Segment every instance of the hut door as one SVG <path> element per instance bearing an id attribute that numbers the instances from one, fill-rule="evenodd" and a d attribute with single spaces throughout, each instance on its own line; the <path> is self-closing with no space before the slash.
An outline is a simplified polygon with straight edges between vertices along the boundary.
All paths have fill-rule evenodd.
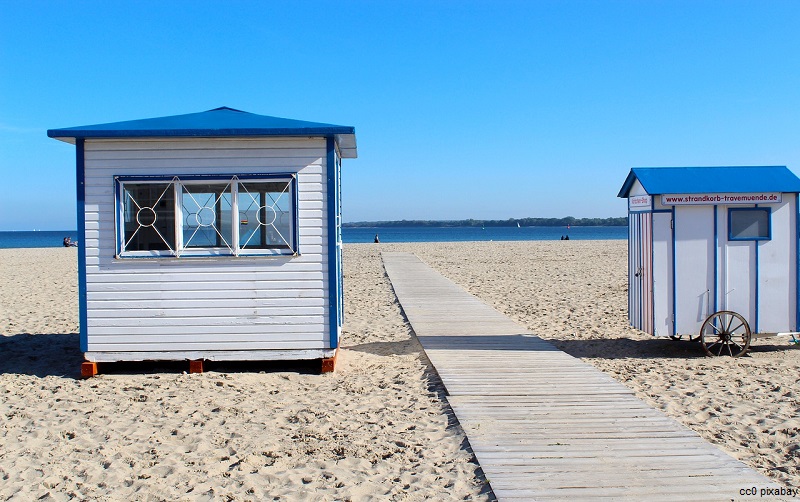
<path id="1" fill-rule="evenodd" d="M 715 251 L 714 232 L 714 208 L 710 206 L 683 206 L 675 209 L 674 233 L 675 245 L 675 286 L 676 290 L 674 312 L 676 334 L 696 336 L 706 318 L 713 312 L 714 273 L 714 255 Z"/>
<path id="2" fill-rule="evenodd" d="M 629 234 L 631 244 L 629 260 L 629 320 L 632 326 L 653 335 L 653 309 L 652 276 L 653 265 L 652 256 L 652 213 L 647 213 L 631 213 L 629 220 Z"/>
<path id="3" fill-rule="evenodd" d="M 755 257 L 756 253 L 755 249 L 756 243 L 752 241 L 728 241 L 724 250 L 724 267 L 725 275 L 721 293 L 723 309 L 734 311 L 742 315 L 748 322 L 752 330 L 756 330 L 755 309 L 755 278 L 756 262 Z"/>
<path id="4" fill-rule="evenodd" d="M 669 336 L 674 334 L 673 325 L 673 260 L 672 256 L 673 246 L 672 213 L 653 213 L 653 316 L 654 324 L 652 333 L 656 336 Z"/>

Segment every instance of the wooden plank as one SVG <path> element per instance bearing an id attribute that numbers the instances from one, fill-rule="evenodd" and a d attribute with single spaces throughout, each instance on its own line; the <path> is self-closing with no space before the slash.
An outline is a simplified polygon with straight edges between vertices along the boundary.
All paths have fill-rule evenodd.
<path id="1" fill-rule="evenodd" d="M 296 290 L 311 290 L 310 293 L 315 293 L 325 287 L 325 282 L 321 280 L 287 281 L 279 281 L 271 282 L 266 280 L 262 282 L 253 281 L 221 283 L 196 282 L 192 281 L 160 282 L 139 283 L 135 284 L 119 283 L 93 283 L 87 284 L 88 292 L 113 292 L 122 293 L 126 292 L 159 294 L 159 292 L 173 292 L 177 295 L 184 291 L 201 294 L 206 291 L 220 291 L 222 283 L 227 290 L 253 291 L 254 295 L 263 292 L 279 291 L 302 294 Z"/>
<path id="2" fill-rule="evenodd" d="M 279 343 L 293 343 L 320 342 L 326 340 L 327 336 L 319 328 L 316 332 L 306 328 L 305 332 L 282 332 L 278 329 L 269 332 L 255 333 L 245 333 L 227 332 L 207 334 L 189 334 L 177 335 L 167 330 L 137 337 L 136 341 L 132 341 L 123 335 L 94 335 L 91 340 L 91 344 L 104 344 L 131 343 L 139 345 L 147 345 L 161 343 L 175 343 L 182 344 L 189 343 L 234 344 L 242 342 Z"/>
<path id="3" fill-rule="evenodd" d="M 93 152 L 114 151 L 155 151 L 186 150 L 214 150 L 220 148 L 237 149 L 272 148 L 289 148 L 299 150 L 316 150 L 320 156 L 325 154 L 325 142 L 323 137 L 312 141 L 308 138 L 258 138 L 159 138 L 91 139 L 86 141 L 85 148 L 87 152 Z"/>
<path id="4" fill-rule="evenodd" d="M 317 302 L 322 301 L 322 305 L 327 305 L 327 299 L 321 290 L 315 289 L 273 289 L 269 290 L 259 289 L 235 289 L 191 291 L 168 291 L 160 289 L 155 291 L 126 291 L 125 300 L 120 300 L 119 292 L 105 292 L 91 291 L 87 292 L 88 302 L 103 302 L 107 301 L 124 303 L 128 301 L 150 300 L 157 301 L 196 301 L 201 302 L 219 300 L 247 300 L 268 305 L 281 305 L 309 301 Z"/>
<path id="5" fill-rule="evenodd" d="M 150 319 L 154 318 L 167 319 L 185 319 L 210 317 L 223 318 L 251 318 L 256 317 L 264 319 L 277 319 L 301 317 L 305 319 L 325 315 L 328 309 L 321 307 L 304 307 L 300 306 L 294 307 L 222 307 L 166 308 L 140 307 L 132 304 L 129 308 L 102 309 L 89 307 L 88 310 L 94 319 L 114 319 L 125 323 L 134 321 L 138 319 Z"/>
<path id="6" fill-rule="evenodd" d="M 278 269 L 274 270 L 257 270 L 248 271 L 234 270 L 226 271 L 223 266 L 210 270 L 191 272 L 185 272 L 178 267 L 168 271 L 158 271 L 143 269 L 137 271 L 127 270 L 105 270 L 101 273 L 95 274 L 87 274 L 87 280 L 94 284 L 113 283 L 135 284 L 139 283 L 156 284 L 162 282 L 199 282 L 220 287 L 225 286 L 230 283 L 248 283 L 252 284 L 258 281 L 268 282 L 272 280 L 279 281 L 327 281 L 328 274 L 319 270 L 294 271 Z"/>
<path id="7" fill-rule="evenodd" d="M 501 500 L 673 500 L 677 499 L 716 500 L 740 498 L 740 487 L 778 487 L 775 483 L 703 440 L 699 435 L 636 398 L 634 392 L 592 366 L 562 352 L 452 283 L 409 253 L 383 253 L 384 266 L 406 316 L 447 391 L 448 400 L 496 496 Z"/>
<path id="8" fill-rule="evenodd" d="M 166 352 L 130 351 L 85 352 L 86 360 L 97 362 L 139 361 L 148 360 L 185 360 L 200 359 L 218 361 L 237 361 L 300 360 L 307 360 L 334 357 L 336 349 L 309 349 L 271 350 L 224 350 L 180 351 L 176 352 L 171 350 Z"/>
<path id="9" fill-rule="evenodd" d="M 287 322 L 283 319 L 269 319 L 250 317 L 188 317 L 177 320 L 173 319 L 170 324 L 158 319 L 124 319 L 120 320 L 102 319 L 89 319 L 87 325 L 92 334 L 101 334 L 114 335 L 125 331 L 133 335 L 146 335 L 158 332 L 165 332 L 177 335 L 197 335 L 203 333 L 318 333 L 321 326 L 325 325 L 324 319 L 313 322 Z"/>
<path id="10" fill-rule="evenodd" d="M 261 350 L 283 350 L 296 349 L 300 350 L 328 348 L 328 341 L 303 341 L 299 342 L 279 341 L 267 341 L 247 342 L 234 340 L 230 341 L 220 342 L 193 342 L 189 341 L 178 344 L 173 342 L 167 343 L 150 342 L 146 343 L 136 343 L 125 341 L 104 344 L 89 342 L 88 348 L 90 352 L 161 352 L 166 353 L 184 351 L 188 352 L 195 351 L 238 351 Z M 177 356 L 168 359 L 177 360 Z"/>
<path id="11" fill-rule="evenodd" d="M 88 160 L 85 164 L 91 178 L 109 179 L 109 176 L 133 174 L 170 175 L 203 174 L 216 175 L 220 174 L 229 175 L 238 175 L 274 173 L 280 175 L 301 171 L 309 166 L 317 172 L 308 176 L 320 177 L 320 159 L 312 156 L 305 156 L 290 159 L 277 157 L 267 158 L 241 157 L 237 159 L 220 157 L 197 158 L 187 157 L 135 159 L 99 160 Z"/>

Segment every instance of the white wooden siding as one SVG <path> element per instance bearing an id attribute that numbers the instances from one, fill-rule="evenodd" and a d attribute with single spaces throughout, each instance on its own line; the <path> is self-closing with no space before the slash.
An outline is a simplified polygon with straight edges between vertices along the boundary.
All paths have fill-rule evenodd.
<path id="1" fill-rule="evenodd" d="M 772 227 L 772 240 L 759 242 L 759 296 L 758 300 L 759 314 L 759 332 L 771 332 L 794 331 L 796 323 L 796 300 L 797 256 L 795 232 L 796 220 L 795 197 L 791 194 L 783 194 L 783 203 L 772 207 L 771 223 Z"/>
<path id="2" fill-rule="evenodd" d="M 628 195 L 629 197 L 643 195 L 649 195 L 644 188 L 638 179 L 634 181 Z"/>
<path id="3" fill-rule="evenodd" d="M 88 350 L 98 360 L 143 359 L 142 353 L 157 354 L 157 359 L 171 353 L 213 359 L 219 350 L 230 356 L 231 351 L 293 350 L 304 351 L 325 349 L 330 346 L 328 283 L 326 187 L 326 142 L 323 138 L 271 139 L 87 140 L 85 144 L 85 230 Z M 151 175 L 163 176 L 258 174 L 267 173 L 298 173 L 299 256 L 192 258 L 115 259 L 116 244 L 114 176 Z"/>

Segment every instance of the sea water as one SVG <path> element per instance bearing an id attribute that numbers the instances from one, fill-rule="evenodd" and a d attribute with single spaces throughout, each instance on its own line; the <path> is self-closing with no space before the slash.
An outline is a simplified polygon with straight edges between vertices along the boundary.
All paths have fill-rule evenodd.
<path id="1" fill-rule="evenodd" d="M 78 234 L 76 230 L 59 230 L 55 231 L 0 231 L 0 249 L 5 248 L 35 248 L 62 247 L 64 238 L 69 236 L 72 241 L 78 240 Z"/>
<path id="2" fill-rule="evenodd" d="M 346 227 L 342 229 L 342 239 L 344 243 L 358 243 L 373 242 L 377 234 L 381 243 L 402 242 L 453 242 L 476 241 L 518 241 L 559 240 L 567 235 L 570 240 L 623 240 L 628 238 L 628 228 L 624 226 L 606 226 L 552 227 L 533 226 L 529 227 L 517 227 L 512 227 Z"/>
<path id="3" fill-rule="evenodd" d="M 381 242 L 437 242 L 559 240 L 567 235 L 572 240 L 627 240 L 627 227 L 621 226 L 574 227 L 570 228 L 560 227 L 533 227 L 354 227 L 346 227 L 342 229 L 342 239 L 344 243 L 372 243 L 377 234 Z M 62 231 L 10 231 L 0 232 L 0 248 L 23 248 L 62 247 L 64 237 L 68 236 L 73 240 L 78 240 L 77 230 L 64 230 Z"/>

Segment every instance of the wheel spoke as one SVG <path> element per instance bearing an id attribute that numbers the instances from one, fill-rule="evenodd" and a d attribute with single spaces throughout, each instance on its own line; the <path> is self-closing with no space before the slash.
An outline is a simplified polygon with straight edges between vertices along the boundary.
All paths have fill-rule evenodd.
<path id="1" fill-rule="evenodd" d="M 730 333 L 730 326 L 731 326 L 733 322 L 734 316 L 730 315 L 729 314 L 729 319 L 726 329 L 725 327 L 725 332 L 728 333 Z"/>
<path id="2" fill-rule="evenodd" d="M 726 346 L 725 342 L 721 343 L 717 352 L 717 356 L 721 356 L 721 354 L 723 350 Z"/>
<path id="3" fill-rule="evenodd" d="M 737 327 L 730 331 L 728 332 L 730 333 L 734 333 L 740 328 L 744 326 L 744 322 L 741 322 Z"/>
<path id="4" fill-rule="evenodd" d="M 734 354 L 731 347 L 731 343 L 726 343 L 726 348 L 727 346 L 729 354 L 732 358 Z"/>

